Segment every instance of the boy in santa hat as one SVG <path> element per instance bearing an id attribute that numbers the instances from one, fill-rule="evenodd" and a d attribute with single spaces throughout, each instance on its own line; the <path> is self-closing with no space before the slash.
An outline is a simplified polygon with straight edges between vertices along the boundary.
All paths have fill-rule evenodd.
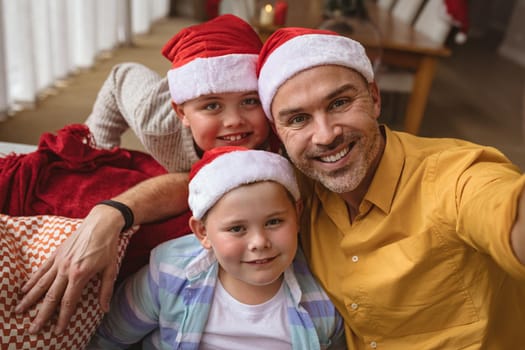
<path id="1" fill-rule="evenodd" d="M 191 119 L 202 119 L 200 111 L 195 118 L 187 118 L 184 112 L 199 100 L 210 101 L 209 114 L 221 112 L 220 118 L 226 118 L 225 113 L 234 111 L 248 123 L 254 120 L 259 123 L 259 119 L 252 116 L 245 116 L 249 111 L 261 112 L 257 92 L 257 84 L 254 68 L 262 43 L 258 35 L 248 23 L 233 15 L 223 15 L 207 22 L 182 29 L 163 46 L 162 53 L 172 64 L 165 80 L 148 68 L 136 63 L 125 63 L 115 67 L 101 89 L 90 115 L 86 121 L 98 147 L 109 149 L 120 145 L 120 135 L 130 127 L 146 149 L 168 172 L 187 172 L 193 163 L 199 159 L 202 152 L 212 146 L 237 144 L 252 148 L 266 148 L 267 132 L 263 127 L 252 126 L 255 131 L 261 130 L 260 135 L 234 132 L 213 135 L 210 130 L 213 126 L 210 116 L 202 131 L 191 127 Z M 225 105 L 227 96 L 236 98 L 233 105 Z"/>
<path id="2" fill-rule="evenodd" d="M 302 205 L 293 167 L 285 158 L 275 153 L 238 147 L 221 147 L 206 152 L 201 160 L 194 164 L 190 174 L 189 205 L 193 215 L 189 222 L 194 234 L 163 243 L 152 251 L 150 264 L 124 282 L 117 290 L 110 309 L 87 349 L 115 349 L 138 342 L 145 336 L 142 346 L 147 349 L 295 349 L 299 350 L 345 348 L 342 320 L 327 296 L 310 273 L 298 244 L 299 217 Z"/>
<path id="3" fill-rule="evenodd" d="M 271 131 L 258 97 L 255 67 L 258 54 L 262 44 L 258 35 L 248 23 L 232 15 L 223 15 L 204 23 L 185 28 L 175 35 L 163 48 L 162 53 L 173 64 L 163 82 L 157 75 L 134 66 L 119 67 L 106 82 L 95 104 L 94 114 L 86 121 L 100 146 L 113 147 L 127 126 L 133 129 L 148 151 L 170 172 L 185 172 L 168 174 L 145 181 L 111 200 L 107 200 L 93 208 L 78 231 L 57 250 L 56 254 L 43 265 L 24 287 L 26 295 L 17 308 L 17 312 L 22 312 L 41 298 L 46 293 L 55 297 L 45 299 L 30 331 L 37 332 L 52 315 L 62 300 L 56 331 L 62 333 L 75 309 L 83 287 L 91 277 L 98 273 L 103 275 L 100 296 L 101 307 L 107 310 L 117 272 L 113 259 L 118 235 L 133 225 L 165 218 L 187 210 L 187 172 L 206 150 L 220 146 L 243 146 L 249 148 L 270 149 Z M 172 236 L 159 234 L 158 244 Z"/>

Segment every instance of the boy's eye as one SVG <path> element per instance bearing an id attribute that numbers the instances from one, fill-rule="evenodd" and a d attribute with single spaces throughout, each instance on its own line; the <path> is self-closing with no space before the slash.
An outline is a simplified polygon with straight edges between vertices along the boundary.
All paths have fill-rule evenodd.
<path id="1" fill-rule="evenodd" d="M 214 111 L 220 108 L 220 105 L 217 103 L 210 103 L 204 106 L 204 108 L 205 110 Z"/>
<path id="2" fill-rule="evenodd" d="M 254 98 L 247 98 L 242 101 L 242 105 L 258 105 L 260 104 L 260 100 L 258 98 L 252 97 Z"/>
<path id="3" fill-rule="evenodd" d="M 244 227 L 239 225 L 240 226 L 234 226 L 229 228 L 228 231 L 232 232 L 233 233 L 242 233 L 244 231 Z"/>
<path id="4" fill-rule="evenodd" d="M 268 220 L 266 224 L 266 226 L 276 226 L 282 223 L 283 221 L 283 220 L 278 218 L 274 218 L 269 220 Z"/>

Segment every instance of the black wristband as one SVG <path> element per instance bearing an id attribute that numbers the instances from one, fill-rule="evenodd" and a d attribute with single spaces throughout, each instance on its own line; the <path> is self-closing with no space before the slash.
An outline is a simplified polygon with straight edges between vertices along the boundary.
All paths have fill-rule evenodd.
<path id="1" fill-rule="evenodd" d="M 104 200 L 96 204 L 102 204 L 110 206 L 120 211 L 125 221 L 125 223 L 122 229 L 122 232 L 126 231 L 132 227 L 134 222 L 134 215 L 131 209 L 126 205 L 120 202 L 112 200 Z"/>

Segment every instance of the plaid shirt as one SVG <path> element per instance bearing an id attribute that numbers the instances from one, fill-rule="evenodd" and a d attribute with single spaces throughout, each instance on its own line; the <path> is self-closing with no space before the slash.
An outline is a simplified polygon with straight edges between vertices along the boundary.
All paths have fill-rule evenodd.
<path id="1" fill-rule="evenodd" d="M 192 234 L 162 244 L 152 251 L 150 264 L 124 282 L 115 295 L 111 308 L 92 341 L 91 348 L 118 349 L 138 341 L 147 335 L 143 343 L 144 349 L 198 349 L 214 296 L 214 290 L 218 280 L 218 264 L 213 252 L 204 249 Z M 320 286 L 311 274 L 301 251 L 299 250 L 293 263 L 285 272 L 284 276 L 289 324 L 292 337 L 292 348 L 298 350 L 336 348 L 344 348 L 343 320 Z"/>

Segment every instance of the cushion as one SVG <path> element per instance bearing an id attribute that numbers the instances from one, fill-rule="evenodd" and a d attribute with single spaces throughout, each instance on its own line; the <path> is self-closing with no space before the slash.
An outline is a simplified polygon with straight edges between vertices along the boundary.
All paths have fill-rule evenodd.
<path id="1" fill-rule="evenodd" d="M 89 341 L 104 315 L 98 303 L 98 292 L 101 280 L 97 277 L 89 281 L 83 292 L 80 304 L 71 319 L 70 324 L 64 333 L 58 336 L 54 335 L 52 331 L 56 318 L 46 324 L 40 333 L 35 335 L 30 335 L 27 331 L 31 322 L 35 318 L 37 309 L 41 302 L 34 306 L 27 312 L 23 314 L 16 314 L 14 310 L 17 304 L 21 299 L 20 289 L 29 278 L 37 269 L 66 238 L 76 230 L 82 220 L 48 215 L 17 217 L 0 214 L 0 305 L 1 339 L 2 349 L 83 349 Z M 131 230 L 121 235 L 119 243 L 118 263 L 120 264 L 131 234 Z"/>

